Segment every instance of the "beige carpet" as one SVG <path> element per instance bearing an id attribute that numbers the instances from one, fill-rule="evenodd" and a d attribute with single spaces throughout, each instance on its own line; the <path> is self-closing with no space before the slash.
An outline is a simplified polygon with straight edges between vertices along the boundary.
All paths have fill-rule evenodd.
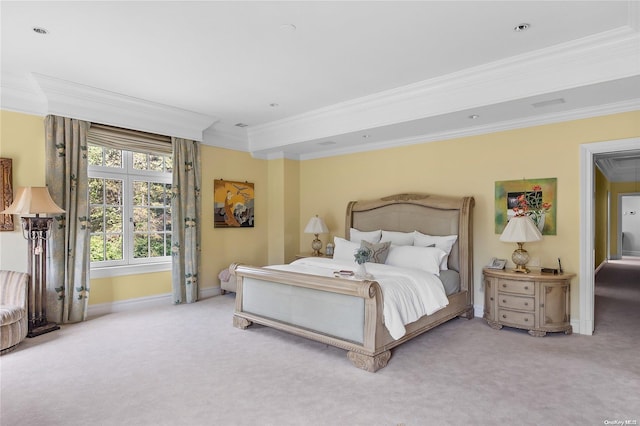
<path id="1" fill-rule="evenodd" d="M 242 331 L 232 327 L 233 295 L 210 298 L 191 305 L 157 307 L 141 311 L 110 314 L 26 341 L 16 350 L 0 358 L 1 390 L 0 425 L 448 425 L 603 425 L 605 421 L 640 420 L 640 366 L 638 350 L 640 346 L 640 280 L 637 275 L 607 266 L 599 272 L 608 278 L 597 286 L 596 335 L 588 336 L 556 334 L 539 339 L 515 329 L 493 330 L 480 319 L 451 321 L 393 350 L 389 365 L 373 375 L 352 366 L 342 350 L 258 326 Z M 629 281 L 616 291 L 616 276 L 636 280 L 635 289 Z"/>

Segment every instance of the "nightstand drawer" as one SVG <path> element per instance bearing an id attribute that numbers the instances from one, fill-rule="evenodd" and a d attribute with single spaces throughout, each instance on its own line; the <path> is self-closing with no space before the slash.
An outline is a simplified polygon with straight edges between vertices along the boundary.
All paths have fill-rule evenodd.
<path id="1" fill-rule="evenodd" d="M 520 310 L 533 311 L 535 310 L 535 301 L 533 297 L 529 297 L 513 296 L 500 293 L 498 296 L 498 306 L 511 309 L 516 309 Z"/>
<path id="2" fill-rule="evenodd" d="M 498 292 L 503 292 L 501 291 L 518 294 L 533 295 L 535 287 L 533 282 L 525 282 L 513 280 L 503 279 L 499 279 L 498 284 Z"/>
<path id="3" fill-rule="evenodd" d="M 507 324 L 511 324 L 516 326 L 520 326 L 524 328 L 534 328 L 534 313 L 528 313 L 511 311 L 507 310 L 499 309 L 498 314 L 498 319 L 500 323 Z"/>

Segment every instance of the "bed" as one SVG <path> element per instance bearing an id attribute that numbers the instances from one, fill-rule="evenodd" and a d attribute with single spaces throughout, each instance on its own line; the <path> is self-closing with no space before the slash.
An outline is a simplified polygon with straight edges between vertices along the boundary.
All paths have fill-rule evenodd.
<path id="1" fill-rule="evenodd" d="M 395 195 L 375 200 L 355 201 L 349 202 L 346 210 L 345 241 L 354 241 L 356 232 L 360 237 L 383 229 L 390 235 L 457 236 L 441 267 L 447 270 L 441 276 L 456 276 L 457 285 L 446 292 L 446 306 L 403 326 L 403 335 L 393 337 L 385 324 L 385 284 L 377 281 L 374 276 L 386 266 L 366 263 L 368 270 L 375 273 L 372 280 L 322 274 L 315 275 L 295 269 L 297 261 L 288 266 L 255 267 L 232 263 L 229 269 L 236 278 L 236 299 L 233 323 L 235 327 L 244 329 L 255 323 L 270 327 L 347 350 L 347 357 L 357 367 L 373 373 L 386 366 L 391 356 L 391 349 L 445 322 L 458 317 L 473 319 L 473 272 L 472 213 L 474 202 L 473 197 L 454 197 L 412 193 Z M 332 268 L 328 259 L 308 259 L 301 267 L 310 270 L 328 270 Z M 332 269 L 341 268 L 345 259 L 340 259 Z"/>

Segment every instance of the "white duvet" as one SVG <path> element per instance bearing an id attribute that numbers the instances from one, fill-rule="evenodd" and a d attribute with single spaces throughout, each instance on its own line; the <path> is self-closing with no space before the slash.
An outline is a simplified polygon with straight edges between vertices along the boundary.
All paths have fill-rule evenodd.
<path id="1" fill-rule="evenodd" d="M 413 322 L 423 316 L 432 314 L 448 305 L 448 300 L 442 283 L 437 276 L 423 270 L 408 268 L 401 268 L 383 264 L 366 263 L 367 272 L 373 275 L 375 280 L 380 284 L 383 294 L 383 310 L 384 322 L 391 336 L 397 340 L 406 334 L 405 325 Z M 342 262 L 324 258 L 304 258 L 287 265 L 281 265 L 269 266 L 269 268 L 308 274 L 326 276 L 333 276 L 334 271 L 343 270 L 356 270 L 356 265 L 352 262 Z"/>

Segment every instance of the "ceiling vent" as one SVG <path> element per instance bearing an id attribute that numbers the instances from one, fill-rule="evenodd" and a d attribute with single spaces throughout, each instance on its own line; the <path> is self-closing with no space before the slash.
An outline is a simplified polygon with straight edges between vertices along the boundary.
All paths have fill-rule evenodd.
<path id="1" fill-rule="evenodd" d="M 535 103 L 531 105 L 535 108 L 539 108 L 548 107 L 554 105 L 563 104 L 566 102 L 565 99 L 561 98 L 557 98 L 557 99 L 548 100 Z"/>

